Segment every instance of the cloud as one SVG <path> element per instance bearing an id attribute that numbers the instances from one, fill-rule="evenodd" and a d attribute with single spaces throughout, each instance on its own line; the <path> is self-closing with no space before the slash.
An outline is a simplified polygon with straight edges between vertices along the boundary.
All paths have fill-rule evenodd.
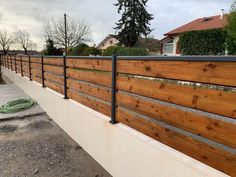
<path id="1" fill-rule="evenodd" d="M 37 43 L 42 42 L 42 31 L 43 25 L 50 17 L 57 18 L 62 17 L 65 12 L 69 15 L 69 18 L 77 18 L 83 20 L 90 25 L 93 32 L 92 35 L 93 43 L 99 43 L 107 34 L 115 32 L 113 28 L 120 17 L 115 6 L 113 4 L 117 2 L 117 0 L 102 0 L 98 1 L 94 0 L 22 0 L 1 0 L 0 5 L 0 29 L 6 29 L 10 31 L 14 31 L 18 29 L 25 29 L 29 31 Z M 215 15 L 219 14 L 221 9 L 224 8 L 227 12 L 234 0 L 167 0 L 149 0 L 147 10 L 154 15 L 154 19 L 151 24 L 151 27 L 155 29 L 153 33 L 156 38 L 162 38 L 163 34 L 181 25 L 200 17 Z"/>

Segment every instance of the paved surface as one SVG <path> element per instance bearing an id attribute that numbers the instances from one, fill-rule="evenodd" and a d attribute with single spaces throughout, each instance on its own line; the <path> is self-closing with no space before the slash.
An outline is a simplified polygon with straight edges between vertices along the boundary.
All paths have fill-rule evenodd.
<path id="1" fill-rule="evenodd" d="M 76 143 L 54 123 L 46 113 L 41 112 L 41 114 L 36 116 L 29 115 L 42 109 L 37 107 L 37 110 L 29 110 L 23 117 L 21 116 L 16 119 L 15 114 L 13 119 L 9 118 L 9 119 L 0 120 L 0 177 L 66 177 L 64 176 L 73 177 L 110 177 L 111 175 L 107 172 L 88 154 Z M 20 90 L 15 85 L 11 84 L 7 86 L 0 85 L 1 103 L 3 97 L 5 102 L 8 98 L 6 95 L 10 95 L 10 98 L 14 98 L 14 96 L 26 96 L 25 93 Z M 19 91 L 19 93 L 15 93 L 15 91 Z M 7 94 L 4 96 L 3 93 Z"/>
<path id="2" fill-rule="evenodd" d="M 22 90 L 14 84 L 0 84 L 0 105 L 2 105 L 10 101 L 12 101 L 16 99 L 25 98 L 29 98 L 29 96 L 24 93 L 23 90 Z M 31 109 L 17 113 L 9 114 L 1 114 L 0 112 L 0 120 L 7 119 L 20 118 L 25 116 L 34 115 L 38 115 L 46 112 L 39 106 L 36 106 Z"/>

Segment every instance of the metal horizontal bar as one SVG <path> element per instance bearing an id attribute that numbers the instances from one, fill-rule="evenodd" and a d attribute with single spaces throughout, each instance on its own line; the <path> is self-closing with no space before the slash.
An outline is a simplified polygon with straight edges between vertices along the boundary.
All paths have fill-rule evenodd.
<path id="1" fill-rule="evenodd" d="M 236 56 L 117 56 L 117 60 L 140 60 L 163 61 L 202 61 L 209 62 L 207 61 L 218 62 L 236 62 Z"/>
<path id="2" fill-rule="evenodd" d="M 112 60 L 112 56 L 67 56 L 67 59 L 93 59 L 108 60 Z"/>
<path id="3" fill-rule="evenodd" d="M 54 55 L 55 56 L 48 55 L 44 55 L 44 59 L 45 57 L 48 58 L 63 58 L 63 56 L 61 55 L 56 56 Z M 31 57 L 40 58 L 41 58 L 41 55 L 31 55 Z"/>
<path id="4" fill-rule="evenodd" d="M 215 62 L 236 62 L 236 56 L 117 56 L 117 60 L 140 60 L 159 61 L 193 61 L 210 62 L 208 61 Z M 68 59 L 88 59 L 94 60 L 92 59 L 108 60 L 112 60 L 112 56 L 67 56 Z M 63 56 L 45 56 L 43 57 L 52 58 L 58 58 L 62 57 L 63 59 Z M 40 57 L 42 56 L 34 55 L 32 56 L 35 57 Z"/>

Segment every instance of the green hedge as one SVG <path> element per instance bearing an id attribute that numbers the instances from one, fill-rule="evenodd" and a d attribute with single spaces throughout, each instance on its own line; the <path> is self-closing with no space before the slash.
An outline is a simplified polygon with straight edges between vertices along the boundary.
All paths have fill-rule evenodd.
<path id="1" fill-rule="evenodd" d="M 109 47 L 103 51 L 102 55 L 105 56 L 110 56 L 114 54 L 116 54 L 120 56 L 144 56 L 148 55 L 148 52 L 143 48 L 131 48 L 119 46 L 111 46 L 113 47 Z"/>
<path id="2" fill-rule="evenodd" d="M 101 54 L 100 50 L 96 48 L 92 47 L 87 47 L 89 48 L 86 48 L 82 54 L 82 56 L 90 56 L 91 55 L 96 56 Z"/>
<path id="3" fill-rule="evenodd" d="M 72 51 L 71 55 L 76 56 L 81 56 L 86 49 L 90 47 L 86 44 L 82 43 L 78 45 L 73 48 Z"/>
<path id="4" fill-rule="evenodd" d="M 224 54 L 226 47 L 229 52 L 229 54 L 231 54 L 235 53 L 235 46 L 234 42 L 230 38 L 228 34 L 225 30 L 218 29 L 214 29 L 212 30 L 193 31 L 180 34 L 179 43 L 178 41 L 179 48 L 182 54 L 185 55 L 213 55 Z"/>

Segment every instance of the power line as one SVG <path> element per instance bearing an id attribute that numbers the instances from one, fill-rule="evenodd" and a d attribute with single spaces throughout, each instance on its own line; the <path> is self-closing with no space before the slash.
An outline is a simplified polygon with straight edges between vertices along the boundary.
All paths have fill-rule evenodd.
<path id="1" fill-rule="evenodd" d="M 78 4 L 79 0 L 74 1 L 76 2 L 71 6 L 72 7 L 65 11 L 68 12 L 70 11 Z"/>

